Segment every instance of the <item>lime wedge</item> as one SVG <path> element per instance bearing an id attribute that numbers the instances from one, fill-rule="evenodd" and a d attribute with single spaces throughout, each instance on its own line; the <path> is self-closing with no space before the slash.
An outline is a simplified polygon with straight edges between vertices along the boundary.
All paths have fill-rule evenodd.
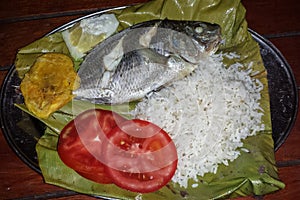
<path id="1" fill-rule="evenodd" d="M 119 22 L 114 14 L 104 14 L 99 16 L 87 18 L 80 21 L 70 28 L 62 32 L 63 38 L 69 50 L 72 57 L 77 60 L 85 56 L 87 52 L 100 42 L 114 33 L 117 29 Z"/>

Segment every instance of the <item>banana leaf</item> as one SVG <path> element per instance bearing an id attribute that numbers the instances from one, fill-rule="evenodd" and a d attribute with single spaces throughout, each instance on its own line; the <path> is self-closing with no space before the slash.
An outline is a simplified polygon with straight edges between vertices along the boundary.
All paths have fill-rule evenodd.
<path id="1" fill-rule="evenodd" d="M 124 117 L 126 118 L 130 118 L 130 115 L 128 115 L 128 112 L 133 109 L 136 103 L 134 102 L 128 104 L 114 105 L 115 106 L 107 105 L 100 105 L 91 103 L 86 101 L 73 100 L 69 102 L 59 110 L 55 112 L 46 119 L 42 118 L 37 118 L 54 132 L 58 134 L 59 134 L 65 125 L 73 119 L 79 114 L 84 111 L 90 109 L 94 109 L 113 110 L 113 111 L 118 113 Z M 31 112 L 30 112 L 24 104 L 15 104 L 16 108 L 17 107 L 28 114 L 34 116 L 32 117 L 37 117 Z"/>
<path id="2" fill-rule="evenodd" d="M 56 52 L 62 53 L 67 55 L 71 57 L 68 49 L 67 46 L 64 41 L 60 32 L 59 32 L 52 34 L 35 41 L 32 43 L 20 49 L 18 52 L 14 63 L 19 77 L 22 79 L 24 76 L 30 69 L 38 57 L 45 53 Z M 79 65 L 80 64 L 82 60 L 77 60 L 73 59 L 74 67 L 76 69 L 78 69 Z"/>
<path id="3" fill-rule="evenodd" d="M 219 51 L 224 53 L 234 52 L 240 56 L 233 59 L 225 59 L 224 62 L 227 66 L 235 62 L 242 63 L 245 67 L 250 65 L 253 71 L 253 76 L 260 80 L 264 86 L 260 103 L 264 114 L 262 120 L 265 126 L 265 130 L 245 139 L 243 148 L 240 149 L 241 155 L 227 166 L 220 164 L 216 174 L 208 173 L 198 179 L 198 187 L 192 187 L 195 181 L 190 180 L 188 188 L 183 188 L 172 182 L 157 192 L 142 195 L 142 199 L 207 199 L 230 198 L 239 196 L 256 195 L 264 195 L 278 190 L 286 186 L 279 180 L 275 163 L 268 89 L 267 74 L 261 58 L 258 44 L 254 41 L 247 29 L 248 27 L 245 17 L 246 10 L 239 0 L 221 1 L 223 0 L 154 0 L 146 3 L 125 8 L 121 10 L 109 11 L 115 13 L 120 23 L 118 31 L 140 22 L 155 19 L 193 20 L 210 22 L 219 24 L 222 29 L 222 36 L 224 41 Z M 82 110 L 90 108 L 85 102 L 75 102 L 75 104 L 68 104 L 44 122 L 48 127 L 43 135 L 39 140 L 36 147 L 38 155 L 39 163 L 45 182 L 82 193 L 97 196 L 102 196 L 123 199 L 133 199 L 141 194 L 130 192 L 119 188 L 112 184 L 98 184 L 88 180 L 80 176 L 74 171 L 63 164 L 58 155 L 56 149 L 59 133 L 62 127 L 77 114 Z M 57 40 L 49 40 L 50 35 L 20 50 L 17 56 L 17 68 L 27 70 L 34 61 L 36 55 L 45 52 L 44 50 L 62 52 L 68 54 L 65 44 L 60 39 L 60 33 L 56 33 Z M 22 110 L 26 111 L 26 107 L 19 105 Z M 35 48 L 38 44 L 39 49 Z"/>

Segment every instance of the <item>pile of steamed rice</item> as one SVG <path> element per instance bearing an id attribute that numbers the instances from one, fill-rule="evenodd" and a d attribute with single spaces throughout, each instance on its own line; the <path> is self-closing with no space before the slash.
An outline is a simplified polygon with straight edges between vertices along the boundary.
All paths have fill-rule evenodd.
<path id="1" fill-rule="evenodd" d="M 177 81 L 144 99 L 138 104 L 133 112 L 135 117 L 153 122 L 169 133 L 177 148 L 178 158 L 178 166 L 172 181 L 183 187 L 187 187 L 189 178 L 198 181 L 197 177 L 209 172 L 216 173 L 219 164 L 227 165 L 238 157 L 245 138 L 254 135 L 260 130 L 264 130 L 264 126 L 261 122 L 263 111 L 260 106 L 261 92 L 263 85 L 260 81 L 252 77 L 253 73 L 250 65 L 246 71 L 244 67 L 237 63 L 227 68 L 224 67 L 220 58 L 225 55 L 217 55 L 219 56 L 210 57 L 197 68 L 192 74 L 181 80 Z M 197 183 L 192 185 L 197 188 Z"/>

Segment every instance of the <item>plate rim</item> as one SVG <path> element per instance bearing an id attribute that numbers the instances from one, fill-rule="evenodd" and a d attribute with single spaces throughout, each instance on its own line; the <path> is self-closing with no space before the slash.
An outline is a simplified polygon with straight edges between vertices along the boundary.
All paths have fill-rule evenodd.
<path id="1" fill-rule="evenodd" d="M 293 71 L 291 67 L 283 55 L 275 45 L 270 41 L 266 38 L 259 34 L 255 31 L 249 28 L 248 29 L 248 30 L 251 34 L 254 40 L 260 45 L 262 44 L 260 43 L 265 43 L 265 45 L 272 49 L 272 50 L 280 59 L 284 65 L 287 70 L 289 74 L 288 74 L 291 79 L 291 82 L 293 82 L 293 89 L 295 96 L 294 100 L 295 102 L 295 108 L 290 122 L 287 129 L 286 130 L 287 134 L 284 134 L 280 136 L 278 141 L 274 141 L 274 151 L 276 152 L 284 143 L 287 139 L 295 124 L 297 118 L 299 105 L 299 98 L 296 80 Z M 265 67 L 267 71 L 267 67 L 265 65 Z"/>

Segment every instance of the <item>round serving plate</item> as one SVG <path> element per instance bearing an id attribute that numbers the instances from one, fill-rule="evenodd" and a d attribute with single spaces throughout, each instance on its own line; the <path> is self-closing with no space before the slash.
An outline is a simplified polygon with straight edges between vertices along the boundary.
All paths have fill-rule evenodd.
<path id="1" fill-rule="evenodd" d="M 267 70 L 268 76 L 270 100 L 271 113 L 274 144 L 274 151 L 278 150 L 288 136 L 294 124 L 296 118 L 298 105 L 298 95 L 296 82 L 291 69 L 289 65 L 278 49 L 269 41 L 254 31 L 249 28 L 249 31 L 254 39 L 259 43 L 262 57 L 265 66 Z M 1 127 L 4 135 L 8 143 L 21 160 L 34 170 L 41 173 L 38 163 L 35 147 L 38 139 L 44 132 L 44 125 L 40 122 L 14 106 L 15 103 L 23 103 L 23 98 L 19 90 L 19 86 L 21 81 L 18 77 L 15 67 L 12 65 L 5 79 L 1 89 L 0 98 L 1 108 L 0 113 Z M 50 32 L 48 35 L 65 29 L 71 26 L 75 23 L 83 19 L 109 11 L 110 10 L 103 10 L 72 21 Z M 122 9 L 122 7 L 112 9 Z"/>

